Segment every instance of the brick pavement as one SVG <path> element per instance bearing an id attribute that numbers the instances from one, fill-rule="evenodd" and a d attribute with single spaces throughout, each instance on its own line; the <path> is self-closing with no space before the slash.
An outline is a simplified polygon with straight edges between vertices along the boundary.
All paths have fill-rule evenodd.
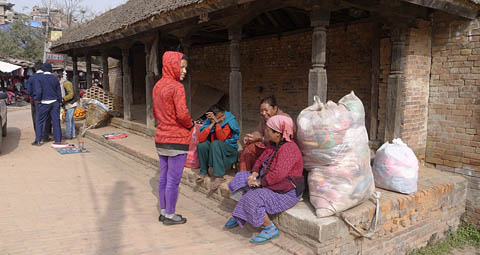
<path id="1" fill-rule="evenodd" d="M 154 170 L 134 160 L 100 146 L 86 139 L 85 144 L 90 153 L 70 155 L 60 155 L 47 145 L 40 147 L 33 147 L 29 144 L 33 139 L 29 109 L 9 113 L 9 134 L 3 145 L 6 153 L 0 157 L 1 170 L 0 179 L 0 254 L 226 254 L 286 254 L 283 250 L 272 244 L 258 246 L 248 243 L 249 238 L 257 232 L 252 229 L 239 229 L 228 231 L 222 228 L 228 212 L 221 211 L 216 204 L 207 199 L 203 196 L 183 187 L 176 210 L 188 218 L 188 223 L 180 226 L 164 226 L 157 222 L 158 213 L 156 191 L 158 176 Z"/>

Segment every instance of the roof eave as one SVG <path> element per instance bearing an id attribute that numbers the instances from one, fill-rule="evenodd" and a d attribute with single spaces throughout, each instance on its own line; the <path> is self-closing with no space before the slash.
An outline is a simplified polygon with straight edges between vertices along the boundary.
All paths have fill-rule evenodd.
<path id="1" fill-rule="evenodd" d="M 115 41 L 131 36 L 143 33 L 153 29 L 157 29 L 170 24 L 176 23 L 198 17 L 202 14 L 219 10 L 238 4 L 239 0 L 219 0 L 215 2 L 207 4 L 206 3 L 202 3 L 185 6 L 169 12 L 153 15 L 133 24 L 126 26 L 126 27 L 84 40 L 65 44 L 55 45 L 51 48 L 52 51 L 58 53 L 66 53 L 73 49 L 93 47 L 98 45 Z"/>

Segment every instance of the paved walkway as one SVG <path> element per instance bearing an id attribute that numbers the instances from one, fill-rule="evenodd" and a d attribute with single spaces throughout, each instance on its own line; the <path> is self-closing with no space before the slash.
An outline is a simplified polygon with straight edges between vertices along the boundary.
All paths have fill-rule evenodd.
<path id="1" fill-rule="evenodd" d="M 145 174 L 149 171 L 156 173 L 153 169 L 125 156 L 111 151 L 89 140 L 85 140 L 85 146 L 91 153 L 67 155 L 60 155 L 47 144 L 40 147 L 32 147 L 33 133 L 29 109 L 9 112 L 8 136 L 3 145 L 4 155 L 0 155 L 0 254 L 199 254 L 284 254 L 285 252 L 272 244 L 258 246 L 248 243 L 249 238 L 257 232 L 251 229 L 237 229 L 231 232 L 222 228 L 226 220 L 225 213 L 217 213 L 219 207 L 202 195 L 184 187 L 176 210 L 188 218 L 188 223 L 180 226 L 164 226 L 158 222 L 157 188 L 158 174 Z M 149 143 L 146 147 L 152 148 Z"/>

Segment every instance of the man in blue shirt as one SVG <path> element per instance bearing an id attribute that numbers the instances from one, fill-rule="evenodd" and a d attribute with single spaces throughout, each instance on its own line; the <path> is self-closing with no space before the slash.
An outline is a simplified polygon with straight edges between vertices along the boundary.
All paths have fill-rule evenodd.
<path id="1" fill-rule="evenodd" d="M 38 107 L 38 103 L 33 99 L 34 97 L 34 88 L 38 86 L 40 86 L 40 76 L 44 73 L 41 69 L 42 65 L 42 62 L 38 61 L 37 61 L 34 66 L 34 71 L 36 71 L 36 73 L 31 76 L 28 80 L 27 85 L 27 92 L 31 97 L 32 98 L 30 102 L 31 104 L 31 111 L 34 129 L 35 133 L 36 131 L 36 121 L 37 117 L 36 116 Z"/>
<path id="2" fill-rule="evenodd" d="M 37 118 L 36 133 L 36 140 L 31 144 L 37 146 L 41 145 L 41 138 L 44 137 L 44 129 L 48 116 L 50 116 L 52 121 L 54 140 L 56 144 L 61 143 L 60 111 L 60 107 L 62 102 L 62 97 L 60 85 L 58 79 L 52 73 L 52 68 L 51 64 L 46 62 L 42 66 L 43 74 L 40 78 L 40 82 L 41 86 L 34 87 L 34 100 L 39 102 L 39 106 Z"/>

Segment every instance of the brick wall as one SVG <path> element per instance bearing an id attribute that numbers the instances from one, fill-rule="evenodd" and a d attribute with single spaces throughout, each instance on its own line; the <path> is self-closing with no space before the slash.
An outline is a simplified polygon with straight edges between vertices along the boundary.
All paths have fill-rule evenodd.
<path id="1" fill-rule="evenodd" d="M 308 73 L 311 66 L 311 31 L 296 34 L 255 39 L 242 41 L 240 45 L 241 67 L 243 82 L 242 99 L 244 120 L 258 121 L 258 105 L 261 98 L 274 94 L 281 108 L 295 118 L 301 110 L 307 106 L 308 86 Z M 355 24 L 346 27 L 342 26 L 329 28 L 327 39 L 327 55 L 328 99 L 336 101 L 353 90 L 364 103 L 367 115 L 369 113 L 370 101 L 371 46 L 372 40 L 371 23 Z M 230 70 L 229 61 L 230 56 L 228 44 L 218 44 L 192 48 L 189 58 L 190 69 L 192 80 L 193 92 L 198 84 L 207 85 L 218 89 L 228 94 L 229 74 Z"/>
<path id="2" fill-rule="evenodd" d="M 353 25 L 347 27 L 341 26 L 334 27 L 329 29 L 327 39 L 327 57 L 328 99 L 336 102 L 342 97 L 349 93 L 353 90 L 355 93 L 363 102 L 366 114 L 366 121 L 368 122 L 370 113 L 371 78 L 372 68 L 373 23 L 362 23 Z M 369 128 L 369 122 L 365 125 Z"/>
<path id="3" fill-rule="evenodd" d="M 480 93 L 480 29 L 478 20 L 471 21 L 454 18 L 436 11 L 434 18 L 432 49 L 432 73 L 430 83 L 430 92 L 428 122 L 428 136 L 426 152 L 426 162 L 433 164 L 438 168 L 443 170 L 462 174 L 469 179 L 466 218 L 480 225 L 480 137 L 478 133 L 480 114 L 480 102 L 479 97 Z"/>
<path id="4" fill-rule="evenodd" d="M 406 44 L 407 55 L 405 61 L 405 82 L 403 91 L 399 94 L 402 107 L 401 116 L 402 122 L 400 135 L 403 141 L 410 146 L 419 158 L 424 158 L 427 135 L 428 100 L 429 90 L 430 75 L 431 65 L 431 33 L 430 22 L 417 20 L 415 28 L 410 28 L 408 32 L 408 38 Z"/>

